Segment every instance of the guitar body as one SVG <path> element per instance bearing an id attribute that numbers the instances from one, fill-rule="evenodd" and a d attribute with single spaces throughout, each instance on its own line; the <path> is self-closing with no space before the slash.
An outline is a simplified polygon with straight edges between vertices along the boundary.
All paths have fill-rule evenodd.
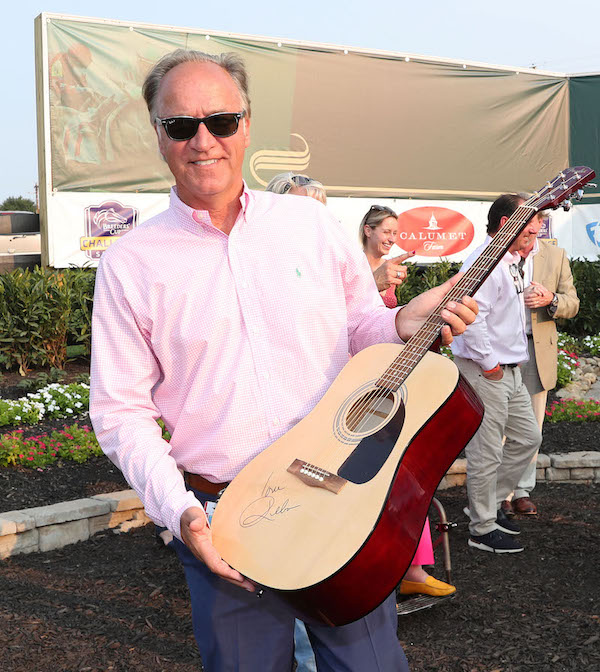
<path id="1" fill-rule="evenodd" d="M 227 563 L 258 584 L 279 592 L 303 617 L 332 625 L 343 625 L 364 616 L 381 603 L 399 583 L 416 551 L 430 502 L 443 475 L 476 431 L 483 416 L 483 405 L 450 359 L 428 351 L 397 391 L 384 390 L 374 384 L 405 346 L 384 343 L 365 349 L 352 358 L 311 413 L 248 464 L 229 485 L 219 501 L 212 520 L 213 543 Z"/>

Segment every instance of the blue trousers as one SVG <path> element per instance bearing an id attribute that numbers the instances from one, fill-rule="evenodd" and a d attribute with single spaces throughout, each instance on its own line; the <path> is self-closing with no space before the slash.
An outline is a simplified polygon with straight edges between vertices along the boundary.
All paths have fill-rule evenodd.
<path id="1" fill-rule="evenodd" d="M 175 548 L 184 568 L 191 598 L 194 633 L 206 672 L 291 672 L 294 658 L 294 613 L 267 590 L 261 598 L 221 579 L 208 570 L 183 543 L 176 539 Z M 397 637 L 397 621 L 395 595 L 391 595 L 384 603 L 365 617 L 345 626 L 335 627 L 307 624 L 307 630 L 314 651 L 318 672 L 409 672 L 408 664 Z M 196 491 L 196 496 L 203 502 L 214 497 Z"/>

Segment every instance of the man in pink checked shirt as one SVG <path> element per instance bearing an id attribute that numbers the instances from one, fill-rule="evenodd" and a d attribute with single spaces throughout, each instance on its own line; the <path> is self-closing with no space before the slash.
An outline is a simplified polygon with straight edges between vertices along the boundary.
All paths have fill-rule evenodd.
<path id="1" fill-rule="evenodd" d="M 250 105 L 246 73 L 240 59 L 231 53 L 218 56 L 180 50 L 164 57 L 146 78 L 144 93 L 161 152 L 175 178 L 169 209 L 138 227 L 104 253 L 97 276 L 94 306 L 91 417 L 101 445 L 142 499 L 149 516 L 172 531 L 190 589 L 195 634 L 207 672 L 231 670 L 278 672 L 292 668 L 294 615 L 277 606 L 268 594 L 257 600 L 252 583 L 227 565 L 214 548 L 206 515 L 219 492 L 244 465 L 306 415 L 326 391 L 351 354 L 377 342 L 407 340 L 450 289 L 451 281 L 416 298 L 400 311 L 384 308 L 363 253 L 346 235 L 324 206 L 313 199 L 250 191 L 242 180 L 242 163 L 250 138 Z M 393 671 L 409 669 L 396 635 L 394 596 L 366 617 L 344 627 L 311 626 L 309 630 L 319 670 Z M 446 344 L 476 318 L 477 306 L 466 296 L 462 303 L 449 303 L 442 315 L 447 322 L 441 334 Z M 163 441 L 156 420 L 162 417 L 172 436 L 170 444 Z"/>

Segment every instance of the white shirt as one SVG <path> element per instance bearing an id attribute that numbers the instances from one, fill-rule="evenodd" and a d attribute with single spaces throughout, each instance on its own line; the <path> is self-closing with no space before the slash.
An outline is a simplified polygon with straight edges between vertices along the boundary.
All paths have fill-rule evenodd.
<path id="1" fill-rule="evenodd" d="M 539 249 L 538 239 L 536 238 L 532 249 L 526 258 L 523 265 L 524 279 L 524 287 L 528 287 L 531 283 L 533 279 L 533 270 L 534 256 L 538 253 Z M 531 315 L 531 310 L 525 306 L 525 326 L 526 334 L 530 335 L 532 334 Z"/>
<path id="2" fill-rule="evenodd" d="M 453 354 L 459 357 L 472 360 L 485 371 L 490 370 L 498 364 L 524 363 L 528 360 L 527 336 L 525 330 L 525 311 L 522 292 L 523 282 L 517 269 L 510 270 L 511 265 L 517 265 L 521 258 L 518 253 L 512 254 L 507 252 L 488 277 L 474 296 L 479 306 L 479 312 L 477 318 L 464 334 L 455 338 L 451 346 Z M 477 248 L 465 261 L 461 269 L 465 271 L 472 265 L 492 239 L 489 235 L 482 245 Z M 515 271 L 519 278 L 515 281 Z M 517 285 L 521 291 L 517 294 Z"/>

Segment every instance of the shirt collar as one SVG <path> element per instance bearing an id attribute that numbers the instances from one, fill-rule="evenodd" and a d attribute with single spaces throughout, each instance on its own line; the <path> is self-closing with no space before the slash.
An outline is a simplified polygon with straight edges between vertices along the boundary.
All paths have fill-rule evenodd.
<path id="1" fill-rule="evenodd" d="M 171 187 L 170 196 L 170 209 L 175 212 L 178 224 L 194 233 L 199 233 L 203 230 L 209 229 L 213 231 L 217 230 L 212 225 L 208 211 L 194 209 L 183 202 L 179 197 L 177 192 L 177 188 L 175 185 Z M 245 219 L 254 201 L 255 197 L 243 179 L 243 190 L 240 197 L 241 213 Z"/>
<path id="2" fill-rule="evenodd" d="M 507 264 L 514 264 L 519 262 L 521 258 L 517 252 L 511 254 L 508 250 L 502 258 L 502 261 Z M 483 245 L 487 246 L 493 239 L 491 236 L 487 235 Z"/>

